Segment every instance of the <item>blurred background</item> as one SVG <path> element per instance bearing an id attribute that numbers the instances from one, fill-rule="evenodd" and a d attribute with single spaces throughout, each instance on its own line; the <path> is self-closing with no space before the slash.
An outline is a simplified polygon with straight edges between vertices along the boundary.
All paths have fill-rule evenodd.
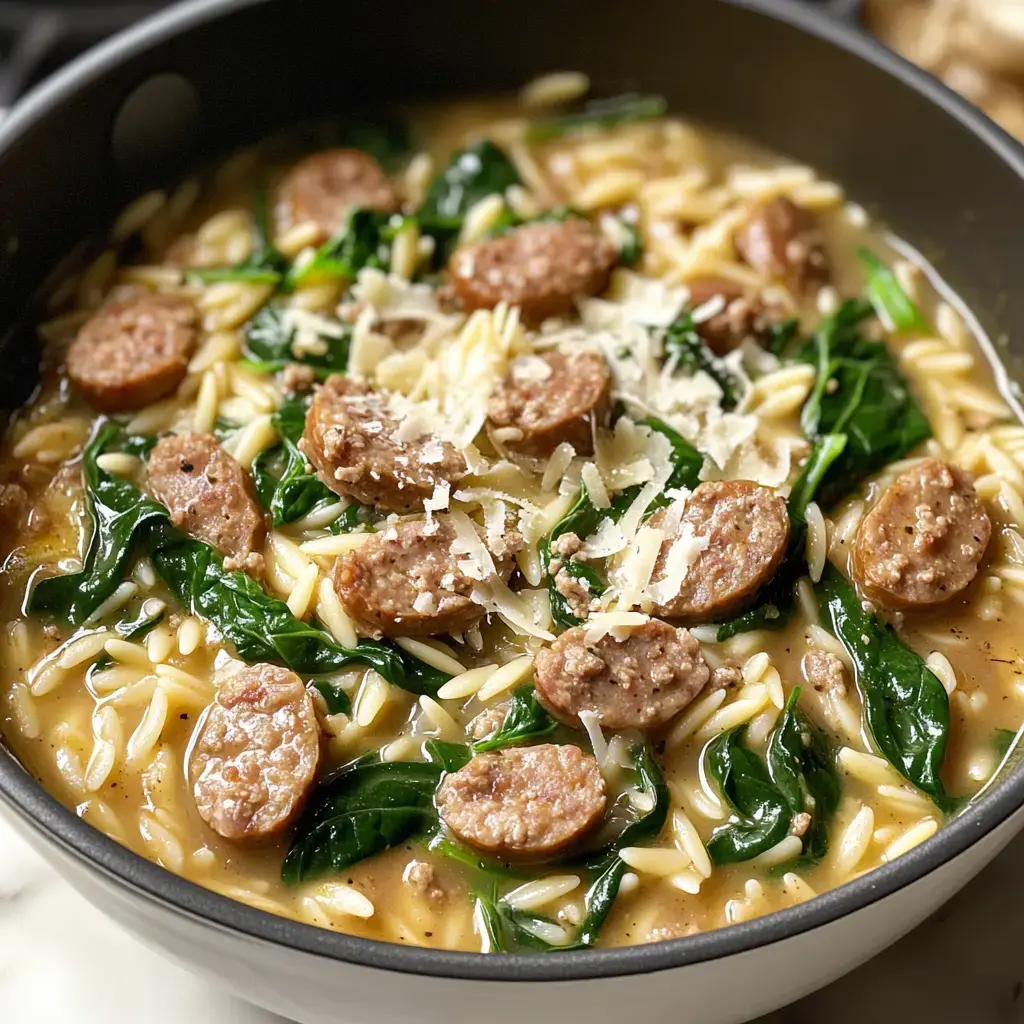
<path id="1" fill-rule="evenodd" d="M 859 16 L 864 27 L 900 53 L 937 76 L 988 113 L 1009 132 L 1024 141 L 1024 0 L 823 0 Z M 88 47 L 146 15 L 168 5 L 167 0 L 31 0 L 19 2 L 0 1 L 0 110 L 7 107 L 36 82 Z"/>

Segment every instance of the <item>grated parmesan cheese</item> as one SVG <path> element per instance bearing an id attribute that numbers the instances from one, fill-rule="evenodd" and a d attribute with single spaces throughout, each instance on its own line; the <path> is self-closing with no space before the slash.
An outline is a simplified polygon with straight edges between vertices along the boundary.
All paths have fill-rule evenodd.
<path id="1" fill-rule="evenodd" d="M 620 609 L 631 609 L 640 603 L 642 595 L 648 586 L 665 536 L 661 530 L 645 525 L 639 529 L 627 555 L 620 566 L 613 571 L 616 595 L 614 599 L 615 606 Z"/>
<path id="2" fill-rule="evenodd" d="M 707 549 L 710 543 L 710 536 L 696 536 L 692 524 L 684 523 L 667 551 L 664 567 L 664 576 L 656 582 L 650 582 L 645 589 L 643 596 L 645 602 L 649 601 L 655 604 L 664 604 L 676 597 L 679 593 L 683 582 L 692 566 L 703 551 Z"/>
<path id="3" fill-rule="evenodd" d="M 609 507 L 611 503 L 608 493 L 597 466 L 592 462 L 588 462 L 582 466 L 581 475 L 581 481 L 586 488 L 591 502 L 595 508 L 600 509 Z"/>
<path id="4" fill-rule="evenodd" d="M 607 635 L 611 635 L 615 640 L 622 641 L 634 630 L 649 621 L 649 616 L 640 612 L 628 611 L 613 611 L 590 615 L 585 624 L 584 641 L 588 644 L 595 644 Z"/>

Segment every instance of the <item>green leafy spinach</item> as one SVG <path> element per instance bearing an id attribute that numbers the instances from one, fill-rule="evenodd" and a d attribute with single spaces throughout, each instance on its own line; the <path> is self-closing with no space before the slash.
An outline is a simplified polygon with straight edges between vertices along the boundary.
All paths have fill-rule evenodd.
<path id="1" fill-rule="evenodd" d="M 854 588 L 836 567 L 828 561 L 815 591 L 819 607 L 854 662 L 858 687 L 862 695 L 866 723 L 879 752 L 910 782 L 929 796 L 941 810 L 952 811 L 959 802 L 946 793 L 940 774 L 950 730 L 948 697 L 942 684 L 921 657 L 901 642 L 894 630 L 865 609 Z"/>
<path id="2" fill-rule="evenodd" d="M 557 729 L 558 723 L 543 707 L 537 699 L 535 689 L 530 685 L 524 685 L 513 692 L 505 717 L 500 727 L 490 736 L 473 744 L 473 751 L 478 752 L 500 749 L 527 740 L 535 740 L 549 735 Z"/>
<path id="3" fill-rule="evenodd" d="M 616 97 L 587 101 L 580 111 L 556 116 L 535 122 L 527 128 L 528 141 L 538 142 L 550 140 L 572 132 L 604 130 L 620 124 L 661 118 L 668 107 L 662 96 L 627 93 Z"/>

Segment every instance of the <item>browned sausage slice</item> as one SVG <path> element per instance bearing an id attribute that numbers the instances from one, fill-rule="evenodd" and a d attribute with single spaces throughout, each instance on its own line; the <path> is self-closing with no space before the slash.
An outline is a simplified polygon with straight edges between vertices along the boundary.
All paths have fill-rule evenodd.
<path id="1" fill-rule="evenodd" d="M 567 354 L 555 350 L 540 356 L 524 356 L 513 363 L 509 377 L 500 384 L 491 397 L 487 414 L 492 425 L 508 432 L 518 431 L 519 436 L 504 436 L 504 443 L 510 450 L 534 457 L 547 457 L 560 443 L 569 442 L 579 456 L 593 454 L 593 427 L 606 418 L 610 405 L 611 377 L 606 360 L 596 352 L 582 350 Z"/>
<path id="2" fill-rule="evenodd" d="M 823 232 L 815 216 L 785 197 L 776 197 L 759 207 L 745 226 L 737 233 L 735 242 L 738 252 L 747 263 L 771 279 L 784 282 L 796 292 L 804 292 L 828 282 L 830 271 Z"/>
<path id="3" fill-rule="evenodd" d="M 457 484 L 467 472 L 465 459 L 450 443 L 426 436 L 403 440 L 399 436 L 400 422 L 386 394 L 339 375 L 333 375 L 316 393 L 309 410 L 300 447 L 319 474 L 325 485 L 336 493 L 364 504 L 402 513 L 422 511 L 424 500 L 431 497 L 438 482 Z"/>
<path id="4" fill-rule="evenodd" d="M 605 288 L 618 255 L 614 244 L 592 229 L 586 220 L 572 218 L 563 222 L 541 221 L 519 227 L 504 235 L 461 247 L 452 255 L 449 267 L 454 288 L 465 310 L 492 309 L 502 301 L 520 308 L 523 321 L 534 326 L 548 318 L 570 314 L 576 297 L 596 294 Z"/>
<path id="5" fill-rule="evenodd" d="M 404 521 L 372 535 L 363 545 L 342 555 L 336 562 L 333 576 L 335 589 L 342 604 L 365 636 L 422 636 L 466 630 L 483 616 L 484 608 L 470 599 L 474 581 L 459 568 L 460 557 L 450 552 L 456 535 L 448 516 L 435 515 L 433 525 L 422 521 Z"/>
<path id="6" fill-rule="evenodd" d="M 135 410 L 170 394 L 185 377 L 189 361 L 196 347 L 197 311 L 191 302 L 177 297 L 153 294 L 109 303 L 97 312 L 80 328 L 67 353 L 67 371 L 72 382 L 94 408 L 106 412 Z"/>
<path id="7" fill-rule="evenodd" d="M 652 618 L 620 640 L 608 634 L 589 644 L 586 639 L 586 627 L 575 627 L 561 634 L 551 647 L 538 652 L 535 662 L 535 684 L 538 698 L 560 720 L 579 728 L 581 712 L 593 712 L 603 728 L 654 730 L 663 725 L 695 698 L 711 677 L 699 645 L 689 632 Z"/>
<path id="8" fill-rule="evenodd" d="M 602 816 L 606 805 L 606 787 L 594 757 L 571 745 L 542 744 L 479 754 L 457 772 L 444 777 L 436 798 L 438 810 L 446 825 L 462 840 L 478 848 L 498 855 L 534 857 L 551 855 L 575 842 L 590 830 Z"/>
<path id="9" fill-rule="evenodd" d="M 700 315 L 694 322 L 695 329 L 716 355 L 723 356 L 739 347 L 748 339 L 762 344 L 778 316 L 757 296 L 747 294 L 739 284 L 726 278 L 705 275 L 686 282 L 689 293 L 689 307 Z"/>
<path id="10" fill-rule="evenodd" d="M 975 491 L 970 474 L 936 459 L 926 459 L 895 479 L 861 523 L 854 546 L 854 572 L 871 595 L 897 607 L 925 607 L 942 603 L 962 591 L 974 578 L 991 536 L 991 522 Z"/>
<path id="11" fill-rule="evenodd" d="M 282 229 L 304 222 L 313 222 L 318 225 L 324 238 L 335 234 L 345 223 L 348 213 L 353 207 L 360 206 L 388 212 L 398 210 L 399 197 L 394 185 L 373 157 L 359 149 L 337 148 L 313 154 L 298 162 L 283 178 L 278 189 L 278 223 Z"/>
<path id="12" fill-rule="evenodd" d="M 655 605 L 655 614 L 697 621 L 707 621 L 733 614 L 772 577 L 784 558 L 789 534 L 789 521 L 785 501 L 768 489 L 746 480 L 701 483 L 686 501 L 680 519 L 674 505 L 658 511 L 648 521 L 648 526 L 668 531 L 651 578 L 655 584 L 666 579 L 671 567 L 670 553 L 674 542 L 684 532 L 700 541 L 707 539 L 707 546 L 696 555 L 679 583 L 679 592 Z"/>
<path id="13" fill-rule="evenodd" d="M 202 819 L 221 836 L 230 840 L 257 840 L 278 834 L 296 818 L 315 782 L 320 756 L 320 731 L 311 698 L 297 675 L 286 669 L 266 664 L 249 665 L 225 680 L 207 714 L 195 743 L 190 769 L 195 802 Z"/>
<path id="14" fill-rule="evenodd" d="M 163 437 L 152 450 L 148 464 L 148 488 L 155 498 L 167 507 L 173 524 L 195 538 L 209 544 L 225 557 L 225 568 L 231 571 L 239 569 L 255 574 L 262 570 L 262 557 L 258 552 L 265 535 L 265 521 L 248 476 L 235 459 L 224 450 L 213 436 L 202 434 Z"/>

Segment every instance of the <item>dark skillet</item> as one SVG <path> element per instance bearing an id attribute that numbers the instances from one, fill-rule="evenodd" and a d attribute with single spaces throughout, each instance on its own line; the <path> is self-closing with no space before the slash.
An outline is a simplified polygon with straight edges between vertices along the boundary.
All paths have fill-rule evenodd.
<path id="1" fill-rule="evenodd" d="M 994 339 L 1024 337 L 1024 291 L 1015 286 L 1024 258 L 1024 160 L 1019 146 L 942 86 L 850 27 L 787 0 L 636 0 L 626 4 L 578 0 L 502 3 L 461 0 L 376 3 L 329 0 L 214 0 L 182 6 L 120 37 L 62 72 L 16 110 L 0 130 L 0 323 L 8 330 L 0 352 L 5 403 L 20 404 L 33 383 L 37 354 L 18 324 L 28 300 L 60 258 L 145 189 L 171 182 L 196 164 L 299 119 L 401 99 L 510 91 L 535 74 L 565 67 L 587 71 L 598 95 L 633 87 L 666 95 L 673 109 L 810 163 L 920 248 L 971 304 Z M 414 1019 L 412 1003 L 399 1004 L 409 975 L 502 981 L 595 979 L 667 971 L 696 992 L 718 966 L 746 950 L 763 959 L 760 996 L 725 984 L 717 1006 L 731 1016 L 765 1009 L 825 981 L 897 937 L 958 887 L 1006 841 L 1012 825 L 995 832 L 1024 802 L 1024 776 L 1017 774 L 929 842 L 890 865 L 810 903 L 751 923 L 656 946 L 535 957 L 484 958 L 368 942 L 270 917 L 181 880 L 108 840 L 60 807 L 0 749 L 0 790 L 19 824 L 93 901 L 177 959 L 217 975 L 258 1002 L 311 1019 L 329 1019 L 330 985 L 360 964 L 403 972 L 374 996 L 389 1006 L 381 1019 Z M 771 951 L 791 947 L 814 959 L 819 934 L 835 945 L 834 955 L 784 988 Z M 600 1020 L 649 998 L 648 1010 L 667 1006 L 651 976 L 646 993 L 591 983 L 607 1003 L 586 1019 Z M 422 1005 L 422 1019 L 442 1019 L 448 1001 L 483 997 L 482 990 L 450 986 Z M 888 924 L 860 927 L 880 905 L 891 902 Z M 722 1019 L 696 1009 L 690 1019 Z M 503 1003 L 487 1012 L 501 1020 Z"/>

